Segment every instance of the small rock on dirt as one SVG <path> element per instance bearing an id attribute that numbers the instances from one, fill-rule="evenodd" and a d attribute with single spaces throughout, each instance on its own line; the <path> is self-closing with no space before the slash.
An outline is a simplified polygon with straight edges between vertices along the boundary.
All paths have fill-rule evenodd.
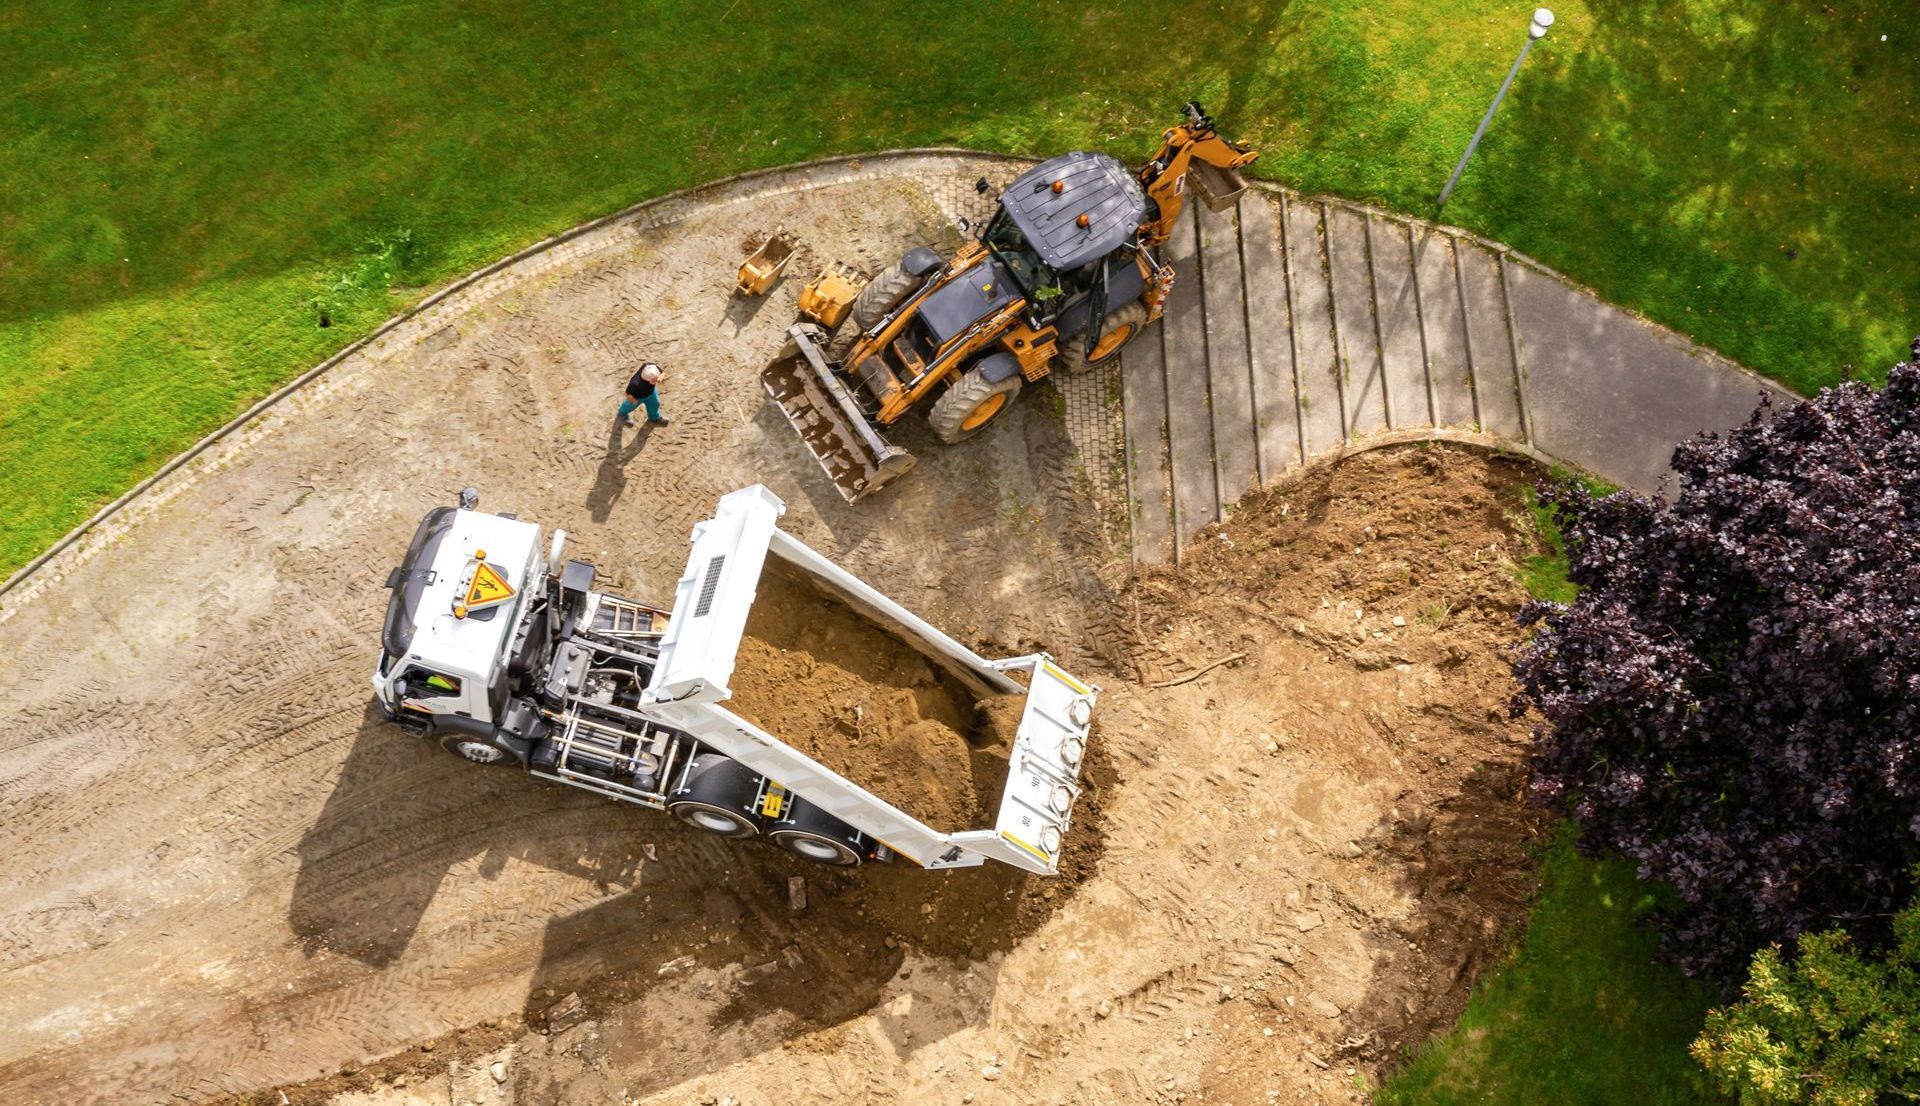
<path id="1" fill-rule="evenodd" d="M 577 993 L 570 992 L 548 1009 L 545 1016 L 549 1031 L 557 1032 L 576 1024 L 585 1018 L 586 1010 L 583 1002 Z"/>
<path id="2" fill-rule="evenodd" d="M 504 1061 L 496 1060 L 489 1065 L 489 1073 L 496 1084 L 504 1084 L 507 1077 L 507 1067 Z"/>
<path id="3" fill-rule="evenodd" d="M 690 955 L 683 955 L 663 963 L 656 971 L 656 976 L 664 977 L 680 973 L 693 967 L 696 962 L 694 957 Z"/>
<path id="4" fill-rule="evenodd" d="M 1002 1074 L 1002 1070 L 998 1065 L 992 1064 L 986 1064 L 980 1070 L 980 1074 L 983 1079 L 989 1081 L 993 1081 L 999 1079 Z"/>
<path id="5" fill-rule="evenodd" d="M 1322 915 L 1317 911 L 1307 911 L 1296 915 L 1293 920 L 1296 927 L 1300 932 L 1307 932 L 1319 928 L 1324 922 Z"/>
<path id="6" fill-rule="evenodd" d="M 1094 1012 L 1097 1019 L 1104 1019 L 1110 1016 L 1113 1011 L 1113 1006 L 1111 1002 L 1103 999 L 1097 1005 Z"/>
<path id="7" fill-rule="evenodd" d="M 807 908 L 807 891 L 805 877 L 797 876 L 788 878 L 788 889 L 790 909 L 796 912 L 803 911 Z"/>
<path id="8" fill-rule="evenodd" d="M 1332 1019 L 1340 1017 L 1342 1013 L 1341 1008 L 1330 1000 L 1316 993 L 1310 993 L 1307 998 L 1308 1006 L 1317 1014 L 1325 1018 Z"/>

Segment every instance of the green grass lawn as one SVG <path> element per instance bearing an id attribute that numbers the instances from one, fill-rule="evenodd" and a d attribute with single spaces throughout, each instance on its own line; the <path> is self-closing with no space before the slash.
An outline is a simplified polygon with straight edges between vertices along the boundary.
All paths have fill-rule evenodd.
<path id="1" fill-rule="evenodd" d="M 1528 5 L 1475 0 L 1341 0 L 1103 5 L 985 2 L 963 6 L 717 0 L 629 5 L 337 1 L 327 5 L 160 0 L 129 6 L 7 2 L 0 10 L 0 426 L 0 574 L 11 570 L 181 448 L 435 285 L 549 233 L 647 197 L 743 169 L 890 146 L 951 143 L 1038 154 L 1095 145 L 1137 161 L 1188 96 L 1201 97 L 1232 133 L 1262 146 L 1264 175 L 1422 213 L 1521 41 Z M 1842 364 L 1879 372 L 1920 324 L 1920 288 L 1906 247 L 1920 238 L 1915 86 L 1906 66 L 1920 35 L 1891 0 L 1812 7 L 1766 0 L 1673 3 L 1567 0 L 1446 213 L 1801 389 L 1833 379 Z"/>
<path id="2" fill-rule="evenodd" d="M 1713 1001 L 1712 991 L 1653 961 L 1655 938 L 1633 921 L 1655 905 L 1654 895 L 1635 879 L 1630 865 L 1620 861 L 1595 862 L 1576 853 L 1568 826 L 1545 852 L 1540 896 L 1520 947 L 1478 986 L 1456 1030 L 1430 1044 L 1376 1093 L 1378 1106 L 1620 1106 L 1689 1106 L 1721 1102 L 1687 1051 Z"/>

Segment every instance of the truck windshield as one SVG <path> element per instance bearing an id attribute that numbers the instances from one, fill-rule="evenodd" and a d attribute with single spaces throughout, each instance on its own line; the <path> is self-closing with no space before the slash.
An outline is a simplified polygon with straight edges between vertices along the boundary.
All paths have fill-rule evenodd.
<path id="1" fill-rule="evenodd" d="M 408 650 L 415 628 L 412 615 L 431 579 L 431 567 L 441 543 L 452 527 L 456 512 L 452 506 L 442 506 L 431 511 L 421 522 L 396 573 L 382 636 L 383 649 L 391 657 L 404 656 Z"/>
<path id="2" fill-rule="evenodd" d="M 1040 259 L 1008 214 L 1002 208 L 990 222 L 982 237 L 983 243 L 1009 272 L 1029 300 L 1044 300 L 1058 294 L 1056 275 Z"/>

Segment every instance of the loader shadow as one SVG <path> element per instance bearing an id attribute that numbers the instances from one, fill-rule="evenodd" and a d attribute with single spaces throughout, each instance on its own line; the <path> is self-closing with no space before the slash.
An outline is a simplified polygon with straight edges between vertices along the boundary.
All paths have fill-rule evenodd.
<path id="1" fill-rule="evenodd" d="M 597 468 L 594 482 L 587 495 L 585 505 L 595 523 L 605 523 L 625 491 L 630 478 L 626 468 L 644 449 L 655 427 L 643 420 L 633 429 L 631 441 L 622 442 L 627 430 L 616 417 L 610 423 L 605 453 Z"/>

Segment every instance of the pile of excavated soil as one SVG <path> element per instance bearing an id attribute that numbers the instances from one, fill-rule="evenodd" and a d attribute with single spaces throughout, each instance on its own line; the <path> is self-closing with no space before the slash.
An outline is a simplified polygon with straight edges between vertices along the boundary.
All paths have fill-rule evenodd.
<path id="1" fill-rule="evenodd" d="M 1396 884 L 1420 906 L 1393 934 L 1403 943 L 1353 1020 L 1371 1030 L 1354 1054 L 1388 1060 L 1455 1023 L 1480 972 L 1498 960 L 1523 922 L 1536 885 L 1530 847 L 1544 832 L 1545 818 L 1522 799 L 1530 720 L 1511 718 L 1511 655 L 1524 634 L 1514 615 L 1528 598 L 1516 566 L 1540 549 L 1519 490 L 1541 478 L 1541 468 L 1522 458 L 1442 445 L 1416 445 L 1364 453 L 1243 499 L 1227 523 L 1211 527 L 1193 541 L 1180 566 L 1140 574 L 1129 596 L 1137 679 L 1217 704 L 1250 705 L 1285 720 L 1281 754 L 1324 764 L 1367 750 L 1392 758 L 1395 803 L 1359 865 Z M 1250 1058 L 1270 1050 L 1271 1041 L 1249 1043 Z M 1239 658 L 1207 673 L 1205 667 L 1230 656 Z"/>
<path id="2" fill-rule="evenodd" d="M 943 832 L 979 828 L 1000 779 L 976 755 L 965 736 L 978 726 L 973 695 L 920 653 L 841 602 L 769 566 L 751 611 L 735 665 L 731 708 L 788 744 L 924 822 Z"/>

